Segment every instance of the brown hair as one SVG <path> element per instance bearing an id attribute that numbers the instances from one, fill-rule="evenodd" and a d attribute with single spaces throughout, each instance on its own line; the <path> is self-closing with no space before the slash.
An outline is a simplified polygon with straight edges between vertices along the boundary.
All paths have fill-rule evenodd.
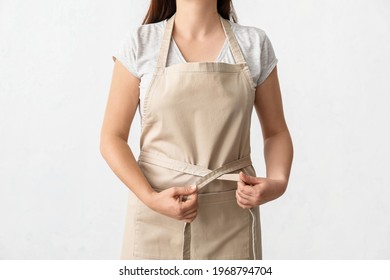
<path id="1" fill-rule="evenodd" d="M 154 23 L 170 18 L 176 11 L 176 0 L 151 0 L 151 2 L 147 13 L 144 19 L 142 24 Z M 237 22 L 237 17 L 233 5 L 232 0 L 217 0 L 217 9 L 219 14 L 224 18 L 228 20 L 232 20 L 233 22 Z"/>

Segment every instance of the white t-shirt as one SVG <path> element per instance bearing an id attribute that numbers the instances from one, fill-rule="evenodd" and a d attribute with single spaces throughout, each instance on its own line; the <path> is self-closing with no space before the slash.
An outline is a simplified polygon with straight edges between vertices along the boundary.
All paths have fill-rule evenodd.
<path id="1" fill-rule="evenodd" d="M 127 33 L 118 49 L 114 53 L 113 60 L 118 59 L 128 70 L 131 74 L 140 79 L 140 104 L 143 104 L 145 94 L 154 72 L 157 62 L 160 46 L 167 20 L 164 20 L 156 23 L 141 25 Z M 244 57 L 249 67 L 253 80 L 256 85 L 260 85 L 268 76 L 278 62 L 271 43 L 264 30 L 256 27 L 242 25 L 229 21 L 239 44 Z M 186 62 L 175 42 L 172 36 L 167 61 L 167 66 Z M 235 63 L 227 38 L 222 48 L 216 61 L 234 64 Z M 143 106 L 139 106 L 141 115 L 143 114 L 142 110 Z"/>

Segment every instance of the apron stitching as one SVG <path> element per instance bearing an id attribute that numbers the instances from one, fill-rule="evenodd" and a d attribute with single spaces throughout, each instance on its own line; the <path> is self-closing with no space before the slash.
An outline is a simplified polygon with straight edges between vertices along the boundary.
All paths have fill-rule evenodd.
<path id="1" fill-rule="evenodd" d="M 251 229 L 252 237 L 252 243 L 253 257 L 254 261 L 256 258 L 256 252 L 255 247 L 256 249 L 255 242 L 255 217 L 253 211 L 253 209 L 249 209 L 249 211 L 252 217 L 252 225 Z"/>
<path id="2" fill-rule="evenodd" d="M 148 88 L 145 95 L 143 107 L 143 117 L 141 118 L 142 122 L 141 124 L 141 128 L 143 131 L 143 128 L 146 123 L 148 114 L 149 114 L 149 106 L 151 98 L 151 90 L 154 84 L 154 82 L 158 76 L 156 73 L 152 76 L 152 78 L 148 86 Z"/>
<path id="3" fill-rule="evenodd" d="M 251 76 L 250 70 L 248 65 L 246 64 L 243 68 L 242 70 L 246 79 L 247 80 L 252 91 L 255 92 L 256 88 L 256 85 L 253 80 Z"/>
<path id="4" fill-rule="evenodd" d="M 164 71 L 165 74 L 169 74 L 173 70 L 177 70 L 178 67 L 181 73 L 203 73 L 203 72 L 207 73 L 212 72 L 225 73 L 236 74 L 237 72 L 236 68 L 244 73 L 244 68 L 248 65 L 244 64 L 232 64 L 221 62 L 191 62 L 184 64 L 176 64 L 166 67 Z M 190 68 L 188 69 L 180 69 L 181 68 Z M 178 74 L 175 71 L 174 74 Z M 249 85 L 252 87 L 252 84 Z"/>

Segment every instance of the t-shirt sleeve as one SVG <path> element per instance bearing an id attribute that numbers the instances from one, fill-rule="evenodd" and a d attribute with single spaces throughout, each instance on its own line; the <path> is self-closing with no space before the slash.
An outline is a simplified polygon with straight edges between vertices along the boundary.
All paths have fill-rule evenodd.
<path id="1" fill-rule="evenodd" d="M 278 60 L 275 55 L 275 53 L 271 42 L 267 35 L 265 34 L 261 47 L 260 62 L 260 73 L 259 78 L 257 82 L 257 86 L 264 82 L 269 75 L 277 64 Z"/>
<path id="2" fill-rule="evenodd" d="M 114 51 L 112 58 L 114 62 L 115 62 L 117 58 L 126 68 L 129 72 L 135 76 L 135 77 L 140 78 L 139 74 L 137 70 L 137 42 L 136 37 L 137 33 L 135 28 L 134 30 L 129 31 L 122 40 L 122 41 L 118 47 Z"/>

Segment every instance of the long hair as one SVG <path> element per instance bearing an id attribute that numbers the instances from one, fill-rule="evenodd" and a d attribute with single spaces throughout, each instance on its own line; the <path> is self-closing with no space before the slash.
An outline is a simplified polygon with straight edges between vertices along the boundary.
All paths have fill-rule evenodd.
<path id="1" fill-rule="evenodd" d="M 151 2 L 147 13 L 143 20 L 143 24 L 155 23 L 169 18 L 176 12 L 176 0 L 151 0 Z M 234 9 L 233 5 L 232 0 L 217 0 L 217 10 L 220 15 L 224 18 L 233 22 L 237 22 L 237 16 Z"/>

